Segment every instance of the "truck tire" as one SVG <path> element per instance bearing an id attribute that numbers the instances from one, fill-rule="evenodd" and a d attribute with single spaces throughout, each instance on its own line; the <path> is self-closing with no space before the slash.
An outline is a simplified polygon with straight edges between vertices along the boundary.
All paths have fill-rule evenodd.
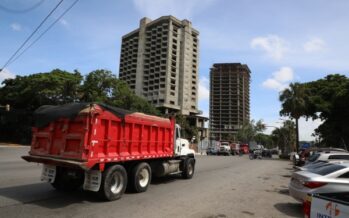
<path id="1" fill-rule="evenodd" d="M 151 173 L 151 168 L 148 163 L 144 162 L 138 164 L 132 168 L 131 177 L 129 183 L 131 190 L 132 191 L 136 193 L 145 192 L 148 188 L 149 185 L 151 181 L 152 171 Z"/>
<path id="2" fill-rule="evenodd" d="M 105 170 L 102 174 L 102 178 L 101 185 L 99 190 L 99 194 L 103 200 L 113 201 L 119 199 L 124 193 L 126 189 L 127 183 L 127 175 L 126 171 L 124 167 L 120 165 L 113 165 Z"/>
<path id="3" fill-rule="evenodd" d="M 192 158 L 188 158 L 184 160 L 184 164 L 182 173 L 182 177 L 185 179 L 191 179 L 193 177 L 195 169 L 195 160 Z"/>
<path id="4" fill-rule="evenodd" d="M 67 169 L 63 167 L 57 167 L 56 176 L 54 182 L 50 184 L 57 190 L 62 191 L 73 191 L 81 187 L 84 181 L 84 173 L 79 171 L 71 170 Z"/>

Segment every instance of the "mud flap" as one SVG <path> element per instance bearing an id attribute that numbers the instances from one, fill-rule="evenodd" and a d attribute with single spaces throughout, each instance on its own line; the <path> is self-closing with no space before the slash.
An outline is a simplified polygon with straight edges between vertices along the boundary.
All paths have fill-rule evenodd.
<path id="1" fill-rule="evenodd" d="M 44 164 L 42 170 L 41 177 L 41 181 L 53 183 L 55 181 L 56 175 L 56 166 L 48 165 Z"/>
<path id="2" fill-rule="evenodd" d="M 84 190 L 95 191 L 93 192 L 98 192 L 101 184 L 102 176 L 101 172 L 98 170 L 88 170 L 90 171 L 85 171 L 85 177 L 83 187 Z"/>

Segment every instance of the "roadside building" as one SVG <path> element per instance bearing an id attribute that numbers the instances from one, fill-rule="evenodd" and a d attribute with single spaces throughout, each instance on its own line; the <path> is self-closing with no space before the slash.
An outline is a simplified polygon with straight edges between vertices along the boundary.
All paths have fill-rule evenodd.
<path id="1" fill-rule="evenodd" d="M 210 136 L 211 140 L 229 140 L 233 139 L 237 132 L 242 126 L 244 122 L 248 122 L 250 118 L 250 76 L 251 72 L 247 65 L 238 63 L 215 63 L 210 71 Z"/>
<path id="2" fill-rule="evenodd" d="M 127 82 L 129 86 L 136 94 L 145 98 L 159 109 L 166 113 L 178 112 L 183 115 L 193 115 L 200 114 L 198 107 L 198 63 L 199 59 L 198 55 L 199 43 L 198 38 L 199 32 L 193 28 L 191 22 L 187 20 L 179 20 L 172 16 L 164 16 L 152 21 L 148 18 L 141 19 L 139 28 L 127 34 L 122 37 L 121 55 L 120 59 L 119 78 Z"/>

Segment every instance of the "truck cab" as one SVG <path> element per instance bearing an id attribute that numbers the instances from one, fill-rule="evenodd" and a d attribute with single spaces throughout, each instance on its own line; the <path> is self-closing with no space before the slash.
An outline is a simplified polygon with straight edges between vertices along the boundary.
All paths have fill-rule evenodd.
<path id="1" fill-rule="evenodd" d="M 231 150 L 230 143 L 228 142 L 221 142 L 220 144 L 218 153 L 221 155 L 231 155 Z"/>
<path id="2" fill-rule="evenodd" d="M 189 148 L 189 142 L 187 139 L 181 138 L 181 129 L 180 125 L 176 124 L 175 127 L 175 136 L 176 134 L 175 141 L 175 155 L 178 156 L 184 156 L 193 155 L 194 157 L 195 152 L 194 150 Z"/>

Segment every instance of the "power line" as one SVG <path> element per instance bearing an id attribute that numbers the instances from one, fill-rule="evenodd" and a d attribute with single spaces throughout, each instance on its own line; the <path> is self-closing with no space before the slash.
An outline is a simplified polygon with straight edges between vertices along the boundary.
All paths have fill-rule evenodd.
<path id="1" fill-rule="evenodd" d="M 63 1 L 64 0 L 60 0 L 60 1 L 50 12 L 39 25 L 30 35 L 22 44 L 16 51 L 8 60 L 0 70 L 0 73 L 5 67 L 9 66 L 8 65 L 11 61 L 17 54 L 25 45 L 33 36 L 46 21 L 59 6 Z"/>
<path id="2" fill-rule="evenodd" d="M 19 57 L 20 57 L 31 47 L 45 34 L 65 15 L 68 11 L 70 11 L 79 0 L 75 0 L 59 17 L 43 32 L 27 47 L 8 64 L 9 65 L 16 61 Z"/>

